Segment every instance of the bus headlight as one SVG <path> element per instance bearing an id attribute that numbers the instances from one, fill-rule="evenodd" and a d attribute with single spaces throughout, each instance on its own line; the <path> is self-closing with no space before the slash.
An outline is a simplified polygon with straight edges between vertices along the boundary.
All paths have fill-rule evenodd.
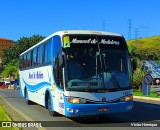
<path id="1" fill-rule="evenodd" d="M 77 98 L 67 98 L 67 101 L 71 103 L 78 104 L 82 104 L 86 103 L 86 100 L 85 99 Z"/>
<path id="2" fill-rule="evenodd" d="M 130 96 L 126 96 L 125 99 L 126 102 L 129 101 L 133 100 L 133 95 L 128 95 Z"/>

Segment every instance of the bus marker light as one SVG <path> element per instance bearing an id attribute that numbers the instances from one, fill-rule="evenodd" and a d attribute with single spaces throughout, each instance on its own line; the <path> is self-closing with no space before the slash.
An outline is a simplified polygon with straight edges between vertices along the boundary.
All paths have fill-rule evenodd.
<path id="1" fill-rule="evenodd" d="M 79 111 L 80 110 L 76 109 L 75 108 L 74 113 L 78 113 Z"/>
<path id="2" fill-rule="evenodd" d="M 80 103 L 80 99 L 78 98 L 67 98 L 67 101 L 71 103 L 78 104 Z"/>
<path id="3" fill-rule="evenodd" d="M 73 109 L 71 108 L 67 108 L 67 111 L 71 113 L 73 113 Z"/>
<path id="4" fill-rule="evenodd" d="M 133 105 L 129 106 L 127 106 L 128 111 L 130 109 L 132 109 Z"/>
<path id="5" fill-rule="evenodd" d="M 131 94 L 130 96 L 126 96 L 125 99 L 126 102 L 129 101 L 133 100 L 133 96 Z"/>

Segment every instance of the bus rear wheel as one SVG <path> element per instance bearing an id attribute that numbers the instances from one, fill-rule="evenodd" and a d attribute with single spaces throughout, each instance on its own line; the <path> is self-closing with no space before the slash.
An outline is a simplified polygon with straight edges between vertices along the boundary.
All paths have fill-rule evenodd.
<path id="1" fill-rule="evenodd" d="M 52 116 L 56 115 L 55 114 L 54 110 L 52 110 L 51 99 L 49 94 L 48 98 L 47 103 L 48 110 L 50 115 Z"/>

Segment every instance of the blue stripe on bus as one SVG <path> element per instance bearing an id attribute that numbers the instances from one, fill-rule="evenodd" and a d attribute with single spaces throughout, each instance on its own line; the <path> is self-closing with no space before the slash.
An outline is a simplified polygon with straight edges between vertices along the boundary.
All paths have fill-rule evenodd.
<path id="1" fill-rule="evenodd" d="M 42 88 L 46 86 L 51 86 L 51 83 L 47 82 L 42 82 L 38 84 L 34 85 L 31 85 L 25 82 L 23 78 L 23 80 L 25 85 L 29 91 L 34 92 L 35 92 Z"/>
<path id="2" fill-rule="evenodd" d="M 21 84 L 19 80 L 19 92 L 22 97 L 23 97 L 23 94 Z"/>

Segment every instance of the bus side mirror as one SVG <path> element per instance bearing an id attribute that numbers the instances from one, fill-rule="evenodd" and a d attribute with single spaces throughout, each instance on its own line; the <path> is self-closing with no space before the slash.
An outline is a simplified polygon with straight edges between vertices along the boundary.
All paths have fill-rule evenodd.
<path id="1" fill-rule="evenodd" d="M 59 84 L 61 80 L 62 76 L 62 69 L 64 66 L 64 56 L 60 55 L 61 56 L 57 56 L 54 60 L 55 62 L 54 69 L 53 67 L 55 81 L 58 85 Z"/>
<path id="2" fill-rule="evenodd" d="M 133 59 L 132 62 L 132 68 L 133 74 L 136 69 L 137 71 L 137 68 L 138 64 L 137 59 Z"/>
<path id="3" fill-rule="evenodd" d="M 54 78 L 56 83 L 58 83 L 59 77 L 59 70 L 58 66 L 59 66 L 58 60 L 59 59 L 55 58 L 55 64 L 53 69 L 54 73 Z"/>
<path id="4" fill-rule="evenodd" d="M 64 66 L 64 56 L 62 56 L 64 55 L 60 56 L 58 60 L 59 60 L 59 68 L 63 68 Z"/>

